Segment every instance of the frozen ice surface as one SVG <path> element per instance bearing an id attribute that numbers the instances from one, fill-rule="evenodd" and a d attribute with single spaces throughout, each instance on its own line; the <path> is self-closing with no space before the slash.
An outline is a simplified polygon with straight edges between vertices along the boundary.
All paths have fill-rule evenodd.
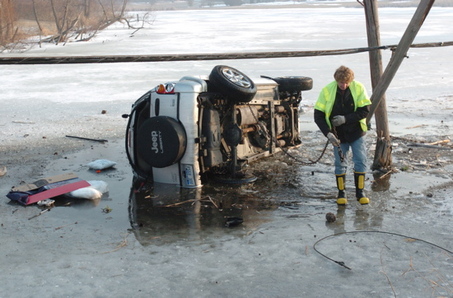
<path id="1" fill-rule="evenodd" d="M 207 75 L 215 64 L 231 65 L 254 77 L 261 75 L 278 76 L 302 75 L 314 78 L 314 89 L 304 93 L 304 113 L 301 117 L 301 128 L 306 142 L 320 135 L 312 120 L 312 106 L 321 87 L 332 80 L 333 71 L 341 64 L 349 65 L 371 93 L 367 53 L 349 55 L 301 58 L 140 63 L 51 65 L 0 65 L 0 146 L 39 147 L 78 142 L 64 138 L 65 135 L 114 139 L 105 144 L 94 143 L 75 153 L 67 153 L 61 158 L 20 167 L 24 175 L 34 170 L 37 174 L 73 171 L 88 180 L 105 180 L 109 186 L 109 197 L 101 200 L 98 207 L 90 200 L 80 200 L 67 207 L 58 208 L 31 221 L 25 220 L 38 210 L 32 206 L 24 208 L 5 203 L 0 210 L 2 227 L 1 292 L 14 297 L 113 297 L 325 297 L 422 297 L 451 295 L 451 261 L 451 257 L 428 245 L 380 234 L 343 235 L 322 241 L 318 247 L 321 251 L 353 268 L 351 272 L 313 252 L 312 245 L 323 236 L 341 232 L 371 229 L 393 231 L 423 238 L 451 249 L 451 189 L 434 191 L 431 199 L 423 195 L 426 189 L 451 182 L 452 178 L 418 174 L 392 179 L 392 191 L 374 192 L 369 212 L 352 206 L 336 211 L 337 221 L 332 225 L 325 225 L 325 213 L 337 210 L 334 200 L 325 199 L 332 193 L 331 165 L 325 164 L 305 168 L 291 177 L 276 172 L 271 178 L 285 183 L 264 182 L 258 187 L 248 186 L 235 190 L 215 190 L 215 197 L 242 204 L 243 224 L 236 229 L 225 229 L 208 220 L 222 219 L 222 212 L 213 208 L 203 214 L 177 208 L 173 214 L 163 211 L 151 214 L 145 204 L 134 210 L 131 168 L 125 156 L 123 138 L 126 122 L 119 116 L 130 111 L 130 106 L 137 98 L 157 84 L 189 75 Z M 367 46 L 363 10 L 358 4 L 356 8 L 229 9 L 154 12 L 152 25 L 135 33 L 121 24 L 115 24 L 87 43 L 74 42 L 63 45 L 42 45 L 23 53 L 1 54 L 5 56 L 151 54 L 340 49 Z M 452 47 L 411 49 L 387 92 L 391 133 L 408 135 L 411 131 L 417 137 L 429 134 L 450 133 L 453 70 Z M 415 42 L 453 41 L 452 7 L 433 7 Z M 385 8 L 379 10 L 383 45 L 397 43 L 414 13 L 415 8 Z M 116 169 L 109 173 L 89 171 L 85 165 L 95 157 L 117 161 Z M 140 229 L 131 229 L 132 221 L 141 214 L 151 223 Z M 1 188 L 6 192 L 5 179 L 22 179 L 17 167 L 2 178 Z M 384 67 L 390 56 L 390 51 L 383 51 Z M 164 194 L 142 200 L 165 200 Z M 102 213 L 99 208 L 112 208 L 109 214 Z M 415 177 L 411 186 L 406 177 Z"/>
<path id="2" fill-rule="evenodd" d="M 334 69 L 343 63 L 355 70 L 357 80 L 362 81 L 371 94 L 367 53 L 348 55 L 298 58 L 138 63 L 42 65 L 2 65 L 0 75 L 0 105 L 0 138 L 4 145 L 45 144 L 51 139 L 59 138 L 60 142 L 69 142 L 63 138 L 67 134 L 90 137 L 122 137 L 126 123 L 120 116 L 130 111 L 131 104 L 141 95 L 159 83 L 178 79 L 186 75 L 207 75 L 215 64 L 228 64 L 241 70 L 253 78 L 261 75 L 276 76 L 300 75 L 312 77 L 314 81 L 313 90 L 304 93 L 304 104 L 313 104 L 321 87 L 331 80 Z M 125 24 L 117 23 L 104 30 L 89 42 L 70 42 L 58 45 L 44 44 L 22 53 L 2 53 L 3 56 L 116 55 L 144 55 L 194 53 L 208 53 L 254 51 L 295 51 L 367 47 L 364 13 L 362 7 L 351 8 L 226 9 L 179 11 L 151 11 L 149 24 L 141 30 L 128 29 Z M 411 49 L 387 92 L 388 105 L 424 109 L 442 104 L 452 95 L 453 76 L 449 72 L 453 68 L 452 47 Z M 453 9 L 449 7 L 433 7 L 414 43 L 453 41 L 453 29 L 450 23 L 453 16 Z M 416 8 L 383 8 L 379 10 L 381 32 L 381 44 L 386 45 L 397 44 Z M 389 50 L 384 50 L 383 54 L 384 68 L 391 54 Z M 390 118 L 394 112 L 391 108 L 389 112 Z M 102 109 L 108 112 L 101 114 Z"/>

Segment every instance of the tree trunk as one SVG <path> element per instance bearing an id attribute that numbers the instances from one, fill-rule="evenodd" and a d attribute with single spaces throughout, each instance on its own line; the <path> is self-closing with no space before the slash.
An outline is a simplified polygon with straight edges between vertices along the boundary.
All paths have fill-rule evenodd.
<path id="1" fill-rule="evenodd" d="M 380 103 L 376 110 L 375 120 L 376 124 L 377 137 L 375 154 L 373 164 L 371 168 L 372 170 L 389 168 L 392 164 L 392 160 L 391 151 L 392 153 L 391 141 L 389 133 L 385 94 L 384 93 L 380 99 Z M 380 35 L 377 0 L 364 0 L 364 4 L 366 17 L 368 44 L 369 48 L 380 47 Z M 382 61 L 381 50 L 377 49 L 369 52 L 370 68 L 372 86 L 373 91 L 382 75 Z"/>
<path id="2" fill-rule="evenodd" d="M 39 30 L 39 34 L 41 35 L 43 34 L 43 30 L 40 22 L 38 18 L 38 14 L 37 13 L 35 0 L 32 0 L 33 10 L 33 12 L 35 19 L 36 22 Z"/>
<path id="3" fill-rule="evenodd" d="M 384 94 L 391 82 L 403 60 L 406 56 L 407 52 L 416 36 L 431 8 L 435 0 L 421 0 L 414 15 L 390 60 L 384 72 L 373 91 L 371 98 L 372 102 L 370 112 L 367 118 L 367 122 L 369 122 L 374 113 L 378 108 L 380 106 L 385 106 L 381 102 Z M 373 167 L 377 168 L 379 165 L 384 164 L 390 160 L 391 146 L 389 137 L 385 138 L 385 131 L 378 131 L 378 140 Z M 381 124 L 387 120 L 380 119 L 375 119 Z"/>

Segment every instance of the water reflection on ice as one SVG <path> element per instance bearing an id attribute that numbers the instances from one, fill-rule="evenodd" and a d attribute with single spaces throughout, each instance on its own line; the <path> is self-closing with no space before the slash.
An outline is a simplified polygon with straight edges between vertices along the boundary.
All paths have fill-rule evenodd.
<path id="1" fill-rule="evenodd" d="M 262 223 L 269 220 L 269 211 L 277 208 L 270 200 L 261 200 L 252 192 L 243 191 L 241 187 L 219 186 L 206 186 L 202 188 L 190 189 L 185 189 L 174 186 L 155 183 L 154 185 L 146 184 L 136 181 L 131 188 L 129 203 L 129 217 L 133 231 L 138 241 L 145 246 L 151 244 L 156 245 L 179 241 L 194 241 L 203 240 L 207 238 L 228 237 L 232 236 L 239 237 L 246 235 Z"/>

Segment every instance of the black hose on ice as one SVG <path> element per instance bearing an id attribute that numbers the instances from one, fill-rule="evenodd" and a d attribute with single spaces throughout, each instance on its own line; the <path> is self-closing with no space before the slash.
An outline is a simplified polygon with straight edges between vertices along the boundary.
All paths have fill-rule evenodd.
<path id="1" fill-rule="evenodd" d="M 452 255 L 453 255 L 453 251 L 451 251 L 445 248 L 438 245 L 419 238 L 412 237 L 404 235 L 397 233 L 382 231 L 378 231 L 368 230 L 366 231 L 356 231 L 344 232 L 327 236 L 320 239 L 314 243 L 313 248 L 316 252 L 325 258 L 340 265 L 341 266 L 347 269 L 352 270 L 350 267 L 346 266 L 344 262 L 342 261 L 337 261 L 325 255 L 319 251 L 316 247 L 317 244 L 322 241 L 329 238 L 345 234 L 362 233 L 378 233 L 385 234 L 402 237 L 404 238 L 408 238 L 433 246 L 442 250 Z"/>

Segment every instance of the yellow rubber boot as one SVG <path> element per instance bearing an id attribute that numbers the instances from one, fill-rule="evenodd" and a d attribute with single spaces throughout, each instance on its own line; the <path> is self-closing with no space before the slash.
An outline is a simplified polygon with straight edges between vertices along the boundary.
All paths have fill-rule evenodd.
<path id="1" fill-rule="evenodd" d="M 363 191 L 365 184 L 365 173 L 359 172 L 355 172 L 354 175 L 355 184 L 356 188 L 356 197 L 358 202 L 362 205 L 364 205 L 369 204 L 370 200 L 364 195 Z"/>
<path id="2" fill-rule="evenodd" d="M 341 175 L 336 175 L 336 180 L 338 191 L 339 189 L 337 200 L 337 204 L 340 205 L 346 205 L 347 203 L 347 201 L 345 193 L 345 178 L 346 174 L 339 174 Z"/>

